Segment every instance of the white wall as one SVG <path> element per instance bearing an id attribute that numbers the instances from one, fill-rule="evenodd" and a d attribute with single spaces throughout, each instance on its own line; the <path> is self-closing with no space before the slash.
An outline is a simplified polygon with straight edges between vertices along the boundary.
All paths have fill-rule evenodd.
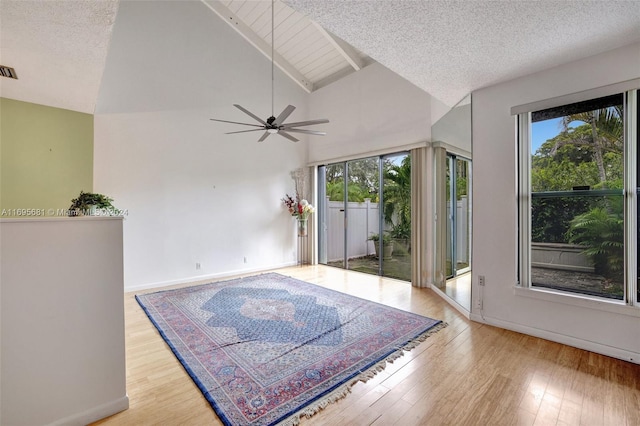
<path id="1" fill-rule="evenodd" d="M 293 194 L 294 185 L 289 172 L 307 163 L 307 142 L 303 137 L 297 145 L 275 134 L 262 143 L 256 143 L 262 132 L 228 135 L 223 133 L 250 128 L 209 121 L 214 118 L 251 123 L 252 119 L 231 105 L 238 103 L 266 119 L 271 113 L 270 62 L 252 47 L 200 2 L 121 2 L 95 117 L 94 190 L 112 196 L 117 207 L 129 210 L 124 225 L 125 290 L 130 290 L 187 280 L 276 267 L 294 263 L 296 246 L 294 221 L 286 212 L 280 200 L 286 193 Z M 298 107 L 289 120 L 300 121 L 309 117 L 306 111 L 307 94 L 276 69 L 276 115 L 289 103 Z"/>
<path id="2" fill-rule="evenodd" d="M 330 125 L 324 125 L 329 130 L 327 136 L 311 140 L 309 146 L 309 162 L 317 162 L 366 153 L 431 140 L 431 96 L 378 63 L 375 63 L 311 94 L 309 106 L 310 116 L 330 119 Z"/>
<path id="3" fill-rule="evenodd" d="M 431 105 L 431 123 L 436 123 L 446 114 L 453 108 L 450 107 L 436 98 L 432 97 L 430 105 Z M 458 102 L 461 103 L 462 101 Z"/>
<path id="4" fill-rule="evenodd" d="M 472 148 L 471 145 L 471 96 L 467 96 L 432 125 L 432 138 L 433 142 L 443 142 L 448 146 L 458 148 L 463 152 L 470 153 Z"/>
<path id="5" fill-rule="evenodd" d="M 0 278 L 2 337 L 0 370 L 1 374 L 2 402 L 0 425 L 84 425 L 128 408 L 126 389 L 122 248 L 122 218 L 84 217 L 80 218 L 17 219 L 0 220 L 0 256 L 2 260 Z"/>
<path id="6" fill-rule="evenodd" d="M 475 300 L 473 306 L 473 319 L 481 320 L 476 302 L 482 291 L 477 285 L 477 275 L 486 276 L 484 291 L 484 319 L 490 323 L 625 359 L 640 360 L 640 339 L 639 314 L 637 308 L 618 309 L 614 312 L 598 309 L 603 304 L 595 302 L 587 306 L 543 300 L 524 296 L 514 290 L 517 272 L 516 147 L 514 117 L 509 114 L 511 107 L 607 85 L 640 77 L 640 43 L 476 91 L 472 93 L 474 182 L 473 191 L 474 208 L 473 225 L 473 292 Z"/>

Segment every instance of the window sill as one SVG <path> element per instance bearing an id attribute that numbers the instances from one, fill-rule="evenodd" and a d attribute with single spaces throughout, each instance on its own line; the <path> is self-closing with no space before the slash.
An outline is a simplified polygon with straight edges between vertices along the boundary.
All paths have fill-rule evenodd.
<path id="1" fill-rule="evenodd" d="M 618 314 L 627 315 L 640 318 L 640 308 L 628 305 L 621 301 L 605 300 L 598 298 L 586 296 L 569 294 L 563 292 L 546 289 L 537 289 L 520 287 L 516 286 L 514 289 L 514 294 L 520 296 L 569 305 L 604 311 Z"/>

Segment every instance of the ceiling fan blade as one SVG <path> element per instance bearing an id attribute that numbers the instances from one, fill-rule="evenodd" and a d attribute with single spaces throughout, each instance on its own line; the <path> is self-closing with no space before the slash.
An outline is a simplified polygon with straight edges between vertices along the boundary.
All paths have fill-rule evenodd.
<path id="1" fill-rule="evenodd" d="M 290 140 L 294 142 L 298 142 L 299 140 L 296 138 L 290 135 L 284 131 L 283 130 L 279 130 L 277 133 Z"/>
<path id="2" fill-rule="evenodd" d="M 267 123 L 260 118 L 246 109 L 241 106 L 237 104 L 234 104 L 234 106 L 253 118 L 264 125 Z"/>
<path id="3" fill-rule="evenodd" d="M 224 120 L 216 119 L 211 118 L 210 120 L 220 122 L 235 124 L 243 125 L 248 126 L 259 127 L 263 128 L 263 126 L 259 125 L 252 124 L 246 123 L 237 122 Z"/>
<path id="4" fill-rule="evenodd" d="M 329 123 L 329 119 L 316 119 L 318 120 L 313 120 L 298 122 L 282 124 L 280 126 L 284 128 L 288 128 L 295 127 L 311 125 Z"/>
<path id="5" fill-rule="evenodd" d="M 311 130 L 299 129 L 288 128 L 286 129 L 282 129 L 285 130 L 287 132 L 291 132 L 302 133 L 306 134 L 319 135 L 323 136 L 326 135 L 326 132 L 316 131 Z"/>
<path id="6" fill-rule="evenodd" d="M 295 107 L 291 105 L 288 105 L 281 113 L 276 119 L 273 124 L 278 125 L 286 120 L 289 116 L 295 109 Z"/>
<path id="7" fill-rule="evenodd" d="M 237 131 L 225 133 L 226 134 L 231 134 L 242 133 L 249 132 L 260 131 L 265 130 L 262 128 L 258 128 L 260 129 L 254 129 L 241 131 Z"/>
<path id="8" fill-rule="evenodd" d="M 266 131 L 265 132 L 258 141 L 259 142 L 263 142 L 270 134 L 270 132 Z"/>

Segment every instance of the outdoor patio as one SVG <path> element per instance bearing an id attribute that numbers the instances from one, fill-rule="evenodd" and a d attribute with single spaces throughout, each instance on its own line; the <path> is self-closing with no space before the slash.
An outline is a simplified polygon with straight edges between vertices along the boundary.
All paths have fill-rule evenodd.
<path id="1" fill-rule="evenodd" d="M 383 276 L 411 282 L 411 257 L 408 255 L 393 255 L 388 259 L 383 259 Z M 348 269 L 350 270 L 377 275 L 379 272 L 379 259 L 374 255 L 350 258 L 348 261 Z M 342 261 L 328 262 L 327 265 L 343 268 L 344 266 Z"/>
<path id="2" fill-rule="evenodd" d="M 541 287 L 560 290 L 564 290 L 586 295 L 599 296 L 619 300 L 623 300 L 623 288 L 622 283 L 617 283 L 600 275 L 593 273 L 561 270 L 557 269 L 532 267 L 531 272 L 531 280 L 534 287 Z"/>
<path id="3" fill-rule="evenodd" d="M 608 280 L 600 275 L 593 273 L 560 270 L 556 269 L 533 267 L 531 273 L 533 286 L 559 290 L 563 290 L 585 295 L 597 296 L 619 300 L 623 299 L 622 285 Z M 411 282 L 411 261 L 410 256 L 402 255 L 398 256 L 394 255 L 392 257 L 383 261 L 383 276 Z M 379 261 L 375 255 L 349 258 L 348 269 L 350 270 L 377 275 L 379 271 Z M 327 263 L 327 265 L 341 268 L 345 267 L 341 261 Z"/>

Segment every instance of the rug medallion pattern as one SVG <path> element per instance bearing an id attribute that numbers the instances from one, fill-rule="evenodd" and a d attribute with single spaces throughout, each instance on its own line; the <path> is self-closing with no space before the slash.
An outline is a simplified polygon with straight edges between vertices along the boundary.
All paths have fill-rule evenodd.
<path id="1" fill-rule="evenodd" d="M 444 325 L 440 321 L 368 301 L 274 273 L 270 273 L 246 278 L 136 296 L 137 300 L 221 419 L 226 425 L 256 425 L 297 424 L 299 416 L 314 413 L 337 393 L 343 393 L 367 371 L 402 353 L 402 348 L 421 340 Z"/>

